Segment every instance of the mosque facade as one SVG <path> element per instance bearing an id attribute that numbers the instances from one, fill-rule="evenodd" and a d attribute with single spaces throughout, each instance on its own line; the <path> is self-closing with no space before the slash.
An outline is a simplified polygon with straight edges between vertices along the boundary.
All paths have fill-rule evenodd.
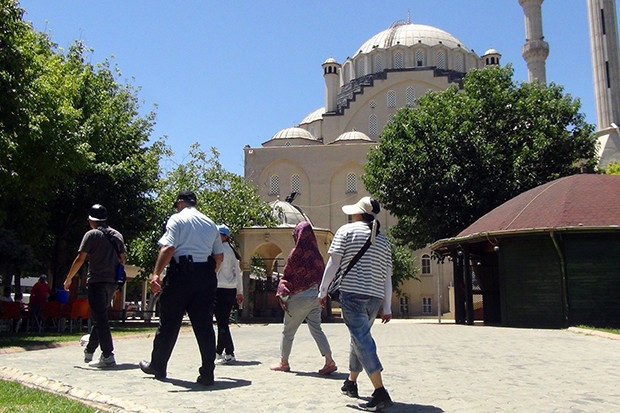
<path id="1" fill-rule="evenodd" d="M 334 232 L 348 220 L 340 208 L 368 194 L 361 180 L 368 150 L 377 145 L 380 133 L 400 108 L 415 105 L 415 100 L 429 91 L 442 91 L 454 85 L 461 87 L 463 78 L 468 71 L 500 63 L 501 54 L 492 48 L 480 57 L 455 36 L 435 27 L 400 21 L 367 40 L 343 64 L 330 57 L 321 65 L 325 84 L 325 105 L 308 114 L 298 125 L 278 131 L 259 147 L 245 147 L 245 177 L 256 185 L 262 198 L 270 202 L 296 194 L 294 202 L 311 218 L 315 228 L 328 229 Z M 449 311 L 449 289 L 452 273 L 445 274 L 438 280 L 441 271 L 430 258 L 430 250 L 416 251 L 422 282 L 410 281 L 403 285 L 404 297 L 393 297 L 393 311 L 396 316 L 432 316 Z M 396 223 L 396 219 L 383 210 L 378 217 L 385 229 Z"/>
<path id="2" fill-rule="evenodd" d="M 306 115 L 298 125 L 280 130 L 258 147 L 245 146 L 244 151 L 244 175 L 256 185 L 263 200 L 273 202 L 295 194 L 293 203 L 311 217 L 314 227 L 333 232 L 348 221 L 340 208 L 369 194 L 361 181 L 367 152 L 378 144 L 379 135 L 398 110 L 406 106 L 415 107 L 415 100 L 429 91 L 443 91 L 454 85 L 461 87 L 463 77 L 471 70 L 500 64 L 501 55 L 496 49 L 489 49 L 481 57 L 453 35 L 435 27 L 400 21 L 365 41 L 342 64 L 330 56 L 321 66 L 325 84 L 325 101 L 323 106 Z M 620 109 L 620 65 L 618 61 L 618 40 L 615 0 L 588 0 L 588 6 L 599 138 L 601 144 L 601 165 L 620 159 L 620 145 L 617 113 Z M 420 281 L 408 281 L 402 286 L 403 296 L 392 298 L 393 313 L 396 317 L 441 315 L 452 310 L 452 268 L 448 265 L 440 266 L 430 258 L 430 249 L 415 251 Z M 549 53 L 549 45 L 544 41 L 541 6 L 544 0 L 518 0 L 523 9 L 525 21 L 525 43 L 522 48 L 522 55 L 527 64 L 529 81 L 546 82 L 545 61 Z M 396 224 L 396 218 L 383 210 L 378 217 L 385 229 Z M 283 248 L 281 256 L 264 258 L 281 260 L 287 253 Z"/>

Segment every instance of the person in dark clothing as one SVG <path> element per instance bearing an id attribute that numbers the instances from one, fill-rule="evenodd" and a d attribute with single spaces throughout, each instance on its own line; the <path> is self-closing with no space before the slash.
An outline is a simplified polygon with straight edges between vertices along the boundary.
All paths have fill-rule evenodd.
<path id="1" fill-rule="evenodd" d="M 159 241 L 161 247 L 150 282 L 151 292 L 156 293 L 161 292 L 159 303 L 161 311 L 159 324 L 154 340 L 150 361 L 142 361 L 138 364 L 144 373 L 153 375 L 159 380 L 166 378 L 168 363 L 175 345 L 185 312 L 189 316 L 201 356 L 201 363 L 197 383 L 209 386 L 214 383 L 215 337 L 213 326 L 213 313 L 217 284 L 217 273 L 223 258 L 223 249 L 219 231 L 215 223 L 196 209 L 197 200 L 195 193 L 188 191 L 181 191 L 178 195 L 174 206 L 178 212 L 170 217 L 166 225 L 166 231 Z M 166 274 L 162 281 L 161 275 L 167 265 Z"/>
<path id="2" fill-rule="evenodd" d="M 107 209 L 98 203 L 91 207 L 88 219 L 91 229 L 84 235 L 76 257 L 66 277 L 63 288 L 68 291 L 71 285 L 71 280 L 88 258 L 88 278 L 87 283 L 88 299 L 93 325 L 89 340 L 84 351 L 84 359 L 90 366 L 102 368 L 116 366 L 116 361 L 113 353 L 114 347 L 108 317 L 108 311 L 118 286 L 116 279 L 117 269 L 119 262 L 125 265 L 125 246 L 122 234 L 107 225 Z M 101 346 L 102 355 L 98 361 L 93 361 L 94 351 Z"/>

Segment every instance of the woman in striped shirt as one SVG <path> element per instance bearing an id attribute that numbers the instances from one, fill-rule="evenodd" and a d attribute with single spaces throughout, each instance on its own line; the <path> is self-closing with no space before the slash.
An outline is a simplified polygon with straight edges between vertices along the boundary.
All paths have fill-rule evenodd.
<path id="1" fill-rule="evenodd" d="M 392 285 L 391 276 L 392 266 L 390 245 L 385 235 L 379 232 L 379 223 L 375 217 L 380 211 L 379 202 L 369 197 L 364 197 L 355 204 L 342 206 L 343 213 L 351 216 L 352 222 L 339 228 L 334 237 L 328 252 L 330 257 L 326 266 L 319 292 L 319 303 L 325 307 L 328 286 L 333 279 L 338 269 L 344 270 L 370 237 L 371 244 L 368 249 L 353 266 L 342 280 L 340 291 L 340 299 L 343 319 L 350 333 L 349 375 L 341 389 L 342 393 L 352 397 L 358 397 L 357 378 L 362 370 L 366 371 L 375 389 L 371 401 L 361 407 L 370 411 L 380 410 L 393 404 L 391 398 L 383 385 L 382 372 L 383 368 L 377 354 L 376 344 L 371 334 L 371 328 L 376 317 L 380 314 L 382 322 L 387 324 L 391 319 L 391 305 Z"/>

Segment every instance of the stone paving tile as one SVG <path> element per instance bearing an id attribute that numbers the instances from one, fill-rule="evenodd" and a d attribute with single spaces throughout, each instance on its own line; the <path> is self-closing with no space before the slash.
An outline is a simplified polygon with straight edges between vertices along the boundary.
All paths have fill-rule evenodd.
<path id="1" fill-rule="evenodd" d="M 494 412 L 620 412 L 620 393 L 615 389 L 620 381 L 620 341 L 578 330 L 544 330 L 455 325 L 449 322 L 394 320 L 387 324 L 375 324 L 373 332 L 384 368 L 384 382 L 395 404 L 387 412 L 449 413 Z M 82 360 L 82 348 L 77 344 L 34 351 L 0 353 L 0 377 L 88 401 L 109 411 L 150 413 L 251 412 L 360 411 L 359 405 L 370 399 L 372 388 L 367 377 L 361 374 L 359 382 L 360 399 L 353 399 L 339 394 L 339 388 L 347 375 L 348 333 L 344 324 L 323 324 L 339 368 L 335 374 L 325 377 L 316 373 L 324 362 L 306 327 L 302 325 L 296 336 L 290 360 L 292 371 L 287 373 L 269 371 L 268 366 L 278 360 L 282 324 L 252 324 L 232 328 L 238 360 L 234 365 L 217 366 L 215 386 L 204 387 L 195 383 L 199 356 L 193 333 L 181 333 L 171 360 L 166 381 L 157 381 L 141 372 L 137 363 L 142 359 L 148 359 L 152 348 L 152 336 L 115 339 L 117 368 L 101 370 L 89 368 Z"/>

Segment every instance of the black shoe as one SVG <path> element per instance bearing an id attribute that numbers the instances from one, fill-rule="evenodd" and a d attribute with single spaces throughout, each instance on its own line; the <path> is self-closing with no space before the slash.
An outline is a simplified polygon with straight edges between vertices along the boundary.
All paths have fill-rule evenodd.
<path id="1" fill-rule="evenodd" d="M 162 372 L 157 370 L 150 365 L 152 364 L 146 361 L 140 361 L 139 365 L 142 371 L 146 374 L 154 375 L 156 379 L 160 380 L 165 379 L 167 375 L 166 372 Z"/>
<path id="2" fill-rule="evenodd" d="M 346 379 L 343 386 L 341 388 L 341 392 L 346 395 L 350 397 L 357 398 L 359 397 L 357 383 L 353 381 Z"/>
<path id="3" fill-rule="evenodd" d="M 368 411 L 380 411 L 385 408 L 387 408 L 393 405 L 393 403 L 388 393 L 383 386 L 377 389 L 373 392 L 371 401 L 362 407 L 363 408 Z"/>
<path id="4" fill-rule="evenodd" d="M 196 382 L 205 386 L 210 386 L 214 384 L 214 380 L 211 376 L 210 378 L 199 375 L 196 381 Z"/>

